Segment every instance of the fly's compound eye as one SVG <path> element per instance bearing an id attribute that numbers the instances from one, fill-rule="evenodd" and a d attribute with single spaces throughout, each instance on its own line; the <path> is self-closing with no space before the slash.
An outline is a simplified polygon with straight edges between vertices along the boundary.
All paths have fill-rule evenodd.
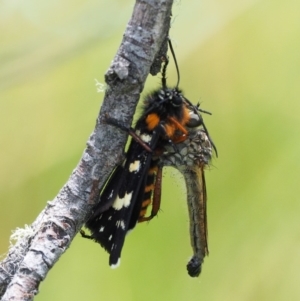
<path id="1" fill-rule="evenodd" d="M 199 126 L 203 124 L 203 120 L 201 115 L 200 114 L 196 114 L 194 111 L 190 111 L 189 115 L 190 117 L 190 118 L 187 124 L 185 124 L 189 127 L 195 127 Z"/>

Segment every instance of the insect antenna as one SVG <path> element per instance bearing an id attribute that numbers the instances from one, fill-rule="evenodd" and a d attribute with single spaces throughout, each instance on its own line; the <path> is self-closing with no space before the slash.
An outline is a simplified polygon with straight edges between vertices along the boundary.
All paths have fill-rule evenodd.
<path id="1" fill-rule="evenodd" d="M 162 76 L 162 88 L 165 89 L 167 88 L 166 77 L 167 65 L 168 67 L 169 61 L 167 54 L 164 58 L 164 64 L 161 72 Z"/>
<path id="2" fill-rule="evenodd" d="M 211 115 L 211 113 L 207 111 L 200 109 L 200 105 L 199 102 L 196 106 L 191 103 L 186 97 L 185 99 L 189 105 L 193 108 L 193 110 L 199 117 L 202 122 L 203 127 L 213 147 L 215 151 L 217 156 L 218 156 L 217 150 L 216 147 L 210 137 L 208 131 L 200 114 L 198 113 L 200 112 Z M 180 74 L 178 65 L 175 54 L 170 38 L 168 38 L 169 47 L 173 57 L 176 68 L 178 78 L 176 88 L 178 88 L 180 80 Z M 164 73 L 163 76 L 165 75 Z M 164 69 L 163 71 L 165 71 Z"/>
<path id="3" fill-rule="evenodd" d="M 178 88 L 180 80 L 180 76 L 179 69 L 177 61 L 175 54 L 170 38 L 168 38 L 168 42 L 172 56 L 174 60 L 175 65 L 177 74 L 177 80 L 176 89 Z M 169 63 L 169 61 L 168 56 L 165 56 L 164 59 L 165 62 L 161 72 L 162 76 L 162 85 L 163 89 L 165 89 L 167 88 L 166 79 L 166 75 L 167 67 Z"/>
<path id="4" fill-rule="evenodd" d="M 168 41 L 170 49 L 171 52 L 173 57 L 176 69 L 177 75 L 177 81 L 176 88 L 178 88 L 180 80 L 180 76 L 179 69 L 175 54 L 170 38 L 168 38 Z"/>

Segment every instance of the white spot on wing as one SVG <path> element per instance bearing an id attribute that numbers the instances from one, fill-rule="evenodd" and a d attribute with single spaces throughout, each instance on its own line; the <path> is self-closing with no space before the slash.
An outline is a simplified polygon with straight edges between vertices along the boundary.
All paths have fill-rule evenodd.
<path id="1" fill-rule="evenodd" d="M 115 190 L 112 190 L 109 196 L 108 197 L 108 198 L 112 198 L 114 191 Z"/>
<path id="2" fill-rule="evenodd" d="M 99 231 L 99 232 L 103 232 L 104 230 L 104 226 L 102 226 Z"/>
<path id="3" fill-rule="evenodd" d="M 110 241 L 112 239 L 112 235 L 110 235 L 108 239 Z"/>
<path id="4" fill-rule="evenodd" d="M 135 172 L 139 171 L 140 167 L 140 162 L 139 160 L 135 160 L 134 162 L 129 165 L 129 171 L 131 172 Z"/>
<path id="5" fill-rule="evenodd" d="M 116 227 L 118 228 L 121 227 L 124 231 L 125 229 L 125 225 L 124 220 L 118 220 L 116 223 Z"/>
<path id="6" fill-rule="evenodd" d="M 143 134 L 142 133 L 141 138 L 144 142 L 150 142 L 152 138 L 152 136 L 148 134 Z"/>
<path id="7" fill-rule="evenodd" d="M 120 223 L 121 228 L 124 230 L 125 230 L 125 224 L 123 220 L 121 220 Z"/>
<path id="8" fill-rule="evenodd" d="M 130 193 L 125 193 L 124 197 L 122 198 L 117 197 L 112 206 L 115 210 L 119 210 L 123 208 L 123 207 L 127 207 L 129 206 L 131 202 L 132 192 Z"/>
<path id="9" fill-rule="evenodd" d="M 112 264 L 111 267 L 113 269 L 117 268 L 121 265 L 120 264 L 121 261 L 119 257 L 118 260 L 116 264 Z"/>

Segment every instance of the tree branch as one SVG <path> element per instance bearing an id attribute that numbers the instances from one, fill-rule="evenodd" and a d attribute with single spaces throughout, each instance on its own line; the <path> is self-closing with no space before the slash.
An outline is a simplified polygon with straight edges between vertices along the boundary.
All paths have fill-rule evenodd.
<path id="1" fill-rule="evenodd" d="M 48 272 L 70 245 L 73 238 L 82 226 L 98 197 L 100 189 L 113 169 L 122 159 L 123 151 L 127 138 L 127 134 L 112 126 L 105 124 L 105 116 L 116 118 L 129 125 L 131 124 L 134 112 L 146 79 L 149 72 L 156 74 L 160 68 L 160 61 L 159 56 L 166 51 L 166 44 L 170 23 L 172 0 L 136 0 L 132 16 L 128 24 L 119 49 L 110 67 L 105 75 L 105 79 L 108 87 L 94 130 L 87 142 L 87 146 L 79 163 L 67 182 L 53 201 L 50 201 L 31 226 L 16 232 L 15 237 L 17 241 L 10 249 L 7 256 L 0 264 L 0 295 L 3 296 L 2 300 L 32 300 L 38 291 L 39 285 L 46 277 Z"/>

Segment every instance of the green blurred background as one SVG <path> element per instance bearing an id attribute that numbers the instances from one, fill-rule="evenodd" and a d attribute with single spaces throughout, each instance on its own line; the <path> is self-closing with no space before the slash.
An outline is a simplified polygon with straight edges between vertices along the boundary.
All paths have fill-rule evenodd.
<path id="1" fill-rule="evenodd" d="M 39 301 L 58 300 L 178 300 L 232 301 L 300 300 L 300 221 L 299 183 L 300 165 L 296 157 L 300 152 L 299 134 L 300 92 L 300 1 L 236 0 L 195 1 L 177 1 L 174 6 L 171 34 L 181 72 L 181 84 L 187 97 L 195 102 L 201 101 L 203 109 L 213 112 L 212 116 L 205 116 L 205 121 L 218 148 L 219 158 L 213 160 L 211 168 L 206 172 L 208 195 L 209 245 L 210 255 L 206 258 L 201 276 L 194 280 L 187 275 L 185 266 L 192 252 L 189 241 L 186 199 L 182 177 L 172 169 L 166 171 L 164 179 L 162 211 L 155 220 L 138 226 L 127 238 L 120 268 L 112 271 L 108 266 L 108 254 L 97 245 L 77 236 L 69 249 L 50 272 L 40 287 Z M 31 223 L 49 200 L 53 199 L 78 163 L 94 125 L 104 94 L 97 94 L 94 79 L 104 82 L 103 76 L 116 52 L 133 7 L 134 1 L 102 0 L 74 1 L 2 0 L 0 6 L 0 193 L 1 202 L 0 255 L 7 251 L 11 230 Z M 149 78 L 144 93 L 159 85 L 159 77 Z M 176 84 L 176 74 L 173 64 L 169 64 L 168 83 Z"/>

